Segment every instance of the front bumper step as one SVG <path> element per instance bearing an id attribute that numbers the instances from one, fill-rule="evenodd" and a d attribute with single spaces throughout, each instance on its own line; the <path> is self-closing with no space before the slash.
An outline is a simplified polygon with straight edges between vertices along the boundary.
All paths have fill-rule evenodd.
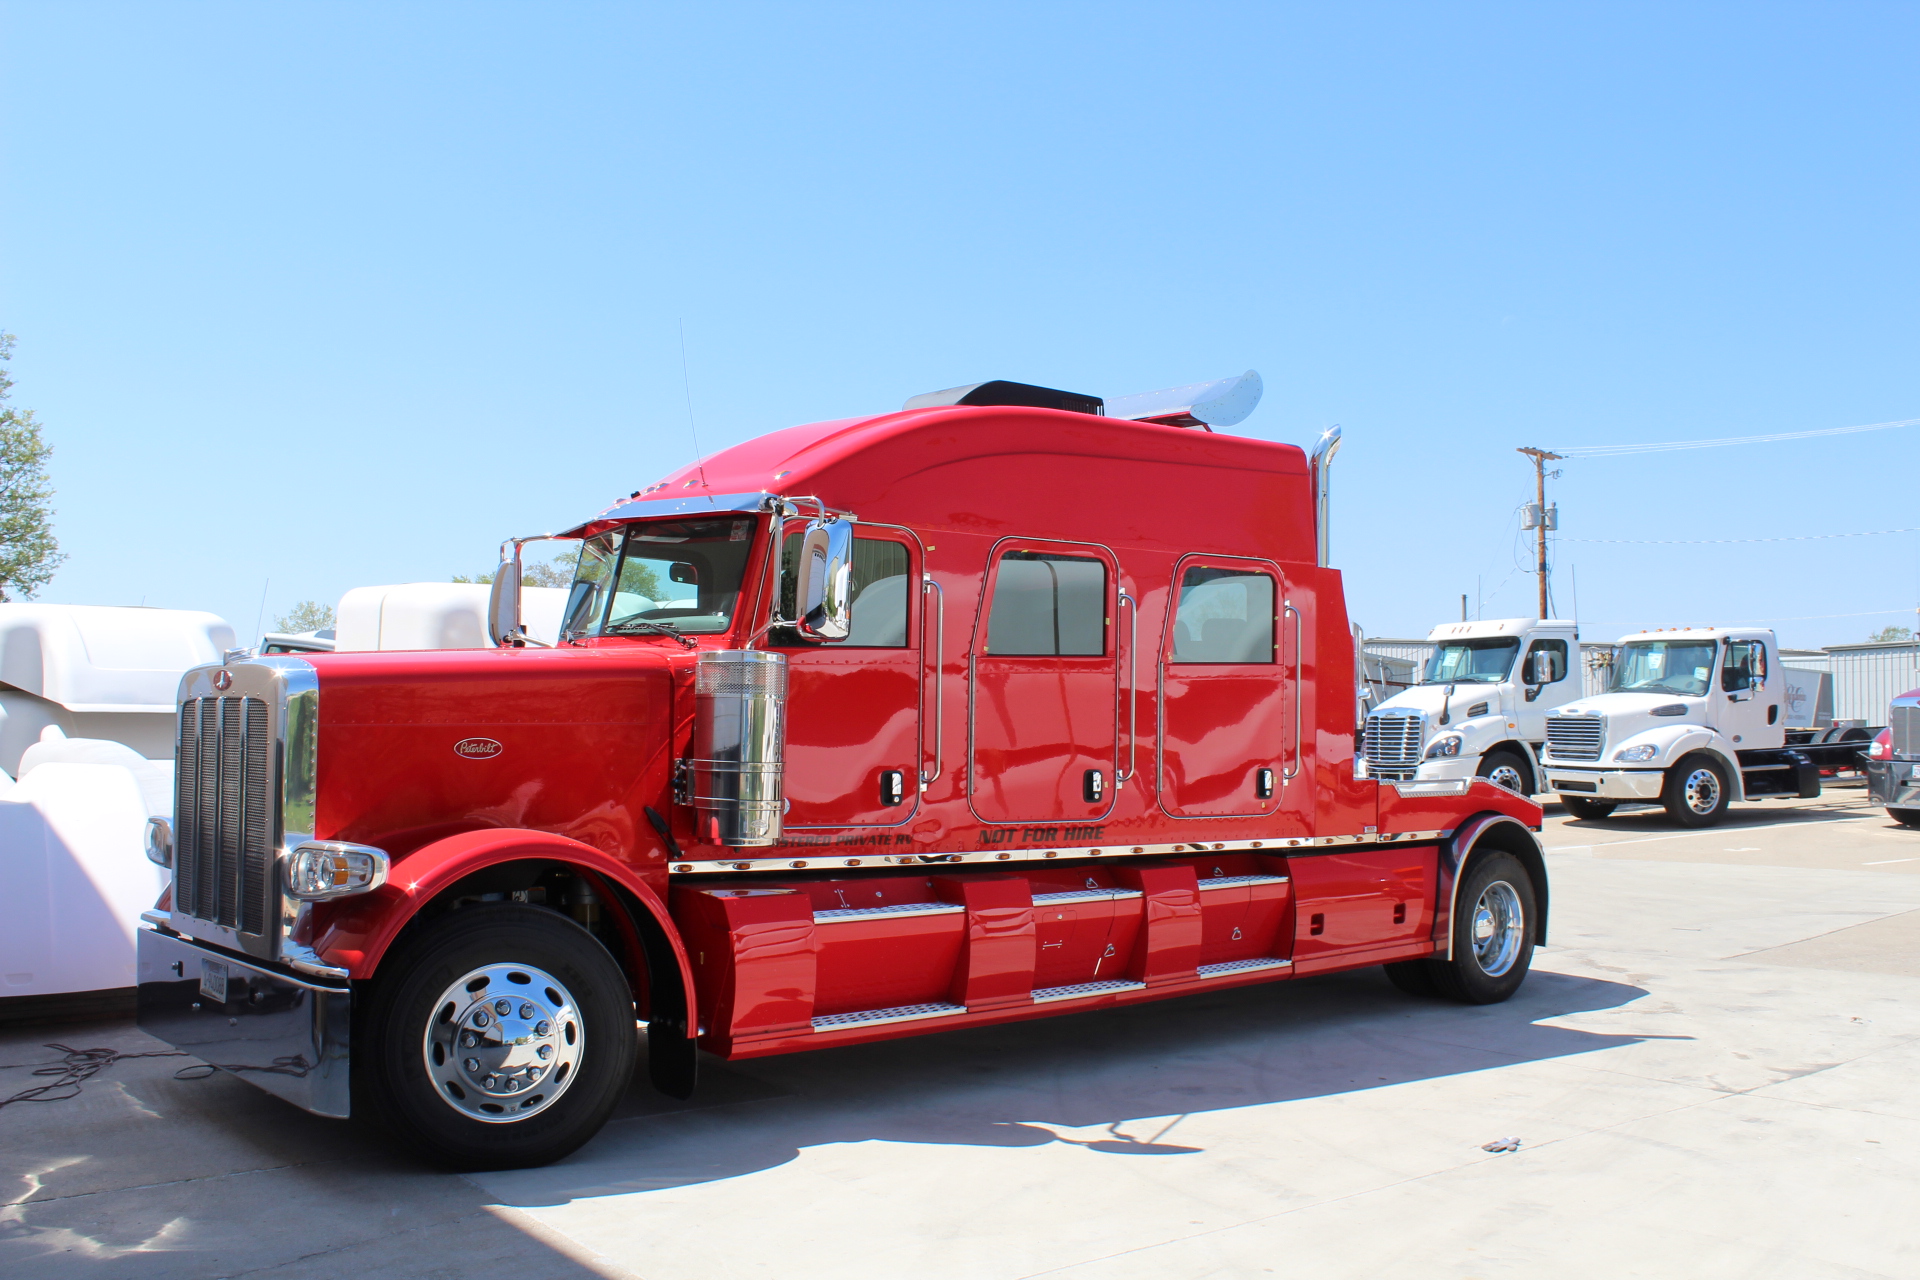
<path id="1" fill-rule="evenodd" d="M 173 934 L 147 928 L 138 931 L 138 1024 L 143 1031 L 315 1114 L 345 1119 L 350 1113 L 351 989 L 344 983 L 329 983 L 270 969 Z"/>

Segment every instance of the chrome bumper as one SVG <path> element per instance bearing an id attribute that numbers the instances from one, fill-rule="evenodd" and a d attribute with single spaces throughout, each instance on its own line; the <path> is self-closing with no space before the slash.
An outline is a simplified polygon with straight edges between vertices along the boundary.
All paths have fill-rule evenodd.
<path id="1" fill-rule="evenodd" d="M 350 1056 L 351 991 L 346 984 L 330 984 L 265 968 L 181 937 L 145 928 L 138 931 L 138 1024 L 143 1031 L 317 1115 L 344 1118 L 350 1114 Z"/>
<path id="2" fill-rule="evenodd" d="M 1665 772 L 1658 770 L 1591 770 L 1548 764 L 1544 769 L 1547 790 L 1582 799 L 1658 801 L 1664 784 Z"/>

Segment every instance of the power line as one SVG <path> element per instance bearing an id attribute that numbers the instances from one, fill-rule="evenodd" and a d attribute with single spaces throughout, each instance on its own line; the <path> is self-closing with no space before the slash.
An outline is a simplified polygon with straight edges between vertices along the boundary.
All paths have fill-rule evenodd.
<path id="1" fill-rule="evenodd" d="M 1559 537 L 1556 541 L 1620 545 L 1717 545 L 1834 539 L 1920 532 L 1920 527 L 1889 530 L 1807 535 L 1729 539 L 1693 540 L 1638 540 Z"/>
<path id="2" fill-rule="evenodd" d="M 1869 432 L 1920 425 L 1920 418 L 1844 427 L 1739 437 L 1652 443 L 1564 447 L 1559 450 L 1562 456 L 1569 458 L 1594 458 L 1788 441 Z"/>

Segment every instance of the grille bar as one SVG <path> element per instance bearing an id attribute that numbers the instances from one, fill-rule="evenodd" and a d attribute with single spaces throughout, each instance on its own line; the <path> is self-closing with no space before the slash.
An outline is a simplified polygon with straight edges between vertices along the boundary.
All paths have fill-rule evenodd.
<path id="1" fill-rule="evenodd" d="M 176 768 L 175 855 L 175 910 L 249 935 L 266 932 L 272 883 L 273 797 L 273 732 L 267 703 L 260 698 L 236 696 L 210 696 L 184 701 L 179 716 Z"/>

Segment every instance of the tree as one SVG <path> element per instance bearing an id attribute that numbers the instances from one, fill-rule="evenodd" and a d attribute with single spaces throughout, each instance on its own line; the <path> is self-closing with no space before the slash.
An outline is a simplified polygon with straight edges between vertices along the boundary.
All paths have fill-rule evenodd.
<path id="1" fill-rule="evenodd" d="M 44 441 L 32 410 L 20 411 L 7 405 L 13 381 L 0 366 L 0 600 L 31 597 L 48 582 L 64 558 L 53 532 L 50 500 L 54 492 L 45 470 L 52 450 Z M 0 362 L 10 361 L 16 339 L 11 333 L 0 333 Z"/>
<path id="2" fill-rule="evenodd" d="M 310 599 L 297 603 L 289 613 L 278 618 L 275 626 L 281 634 L 302 634 L 334 627 L 336 619 L 334 609 Z"/>
<path id="3" fill-rule="evenodd" d="M 1868 636 L 1868 642 L 1893 642 L 1909 640 L 1913 638 L 1913 631 L 1908 627 L 1896 625 L 1890 625 Z"/>

